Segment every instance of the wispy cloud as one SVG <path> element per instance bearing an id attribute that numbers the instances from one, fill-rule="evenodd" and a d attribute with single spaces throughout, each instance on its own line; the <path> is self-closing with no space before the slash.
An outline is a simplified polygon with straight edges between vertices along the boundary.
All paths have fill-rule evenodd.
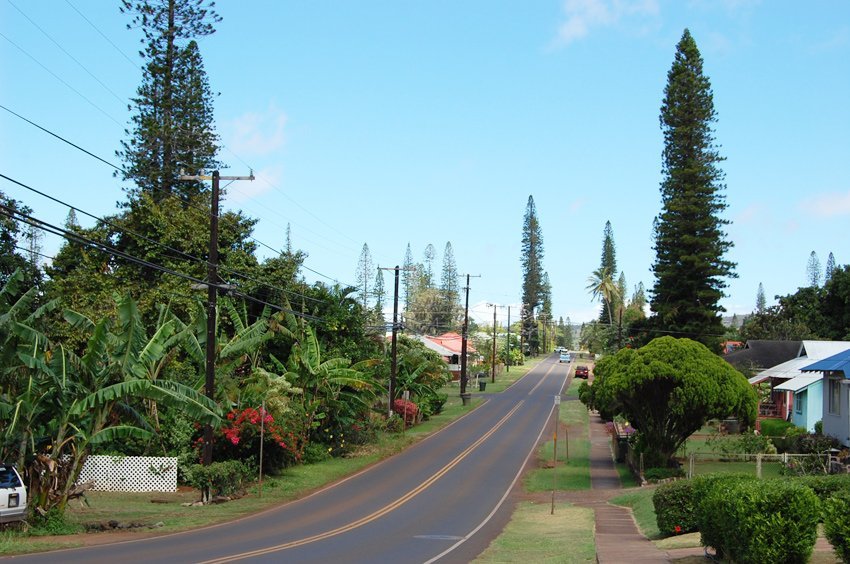
<path id="1" fill-rule="evenodd" d="M 555 46 L 564 46 L 587 37 L 594 29 L 610 27 L 621 24 L 633 26 L 636 18 L 647 16 L 657 16 L 659 12 L 658 0 L 564 0 L 565 21 L 559 26 Z"/>
<path id="2" fill-rule="evenodd" d="M 844 193 L 837 192 L 821 194 L 802 202 L 802 207 L 816 217 L 827 218 L 841 216 L 850 216 L 850 190 Z"/>
<path id="3" fill-rule="evenodd" d="M 285 128 L 288 116 L 272 104 L 265 112 L 248 112 L 227 123 L 229 141 L 228 146 L 238 154 L 248 156 L 261 156 L 270 154 L 282 146 L 285 140 Z"/>

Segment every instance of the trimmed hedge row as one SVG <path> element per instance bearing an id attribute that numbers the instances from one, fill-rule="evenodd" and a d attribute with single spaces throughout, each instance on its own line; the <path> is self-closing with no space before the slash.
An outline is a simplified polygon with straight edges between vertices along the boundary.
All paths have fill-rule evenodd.
<path id="1" fill-rule="evenodd" d="M 653 497 L 659 531 L 667 535 L 700 531 L 702 545 L 714 548 L 719 556 L 738 562 L 805 562 L 810 556 L 816 539 L 817 523 L 823 521 L 828 538 L 844 562 L 850 562 L 850 522 L 846 517 L 850 512 L 850 475 L 809 476 L 780 480 L 759 480 L 748 474 L 711 474 L 665 484 L 656 490 Z"/>
<path id="2" fill-rule="evenodd" d="M 847 517 L 850 513 L 850 490 L 844 490 L 836 493 L 824 502 L 823 506 L 824 522 L 824 531 L 825 535 L 834 548 L 836 553 L 844 563 L 850 562 L 850 521 Z"/>
<path id="3" fill-rule="evenodd" d="M 788 481 L 774 480 L 764 481 L 743 480 L 718 483 L 698 505 L 698 519 L 702 545 L 714 547 L 718 556 L 728 558 L 739 564 L 760 564 L 765 562 L 806 563 L 811 555 L 817 536 L 817 526 L 820 515 L 819 500 L 809 487 Z"/>

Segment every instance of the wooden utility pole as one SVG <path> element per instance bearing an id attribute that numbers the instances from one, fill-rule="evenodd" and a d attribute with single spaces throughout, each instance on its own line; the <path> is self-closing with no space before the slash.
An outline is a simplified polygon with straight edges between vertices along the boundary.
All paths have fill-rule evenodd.
<path id="1" fill-rule="evenodd" d="M 466 393 L 468 379 L 467 370 L 467 356 L 468 308 L 470 284 L 470 275 L 466 274 L 465 299 L 465 312 L 464 323 L 462 329 L 461 360 L 460 396 L 463 398 Z"/>
<path id="2" fill-rule="evenodd" d="M 506 358 L 506 372 L 509 372 L 511 361 L 511 353 L 510 330 L 510 306 L 508 306 L 507 331 L 507 338 L 506 349 L 507 353 Z"/>
<path id="3" fill-rule="evenodd" d="M 491 383 L 495 382 L 496 365 L 497 361 L 496 350 L 496 306 L 494 303 L 493 324 L 493 334 L 492 357 L 492 364 L 491 368 L 492 370 Z"/>
<path id="4" fill-rule="evenodd" d="M 467 367 L 467 351 L 468 329 L 468 310 L 470 283 L 470 278 L 473 277 L 469 274 L 466 274 L 466 285 L 464 289 L 466 293 L 465 298 L 465 313 L 464 322 L 462 330 L 461 363 L 460 394 L 462 398 L 465 398 L 468 380 Z M 475 277 L 481 277 L 479 275 Z"/>
<path id="5" fill-rule="evenodd" d="M 393 315 L 391 345 L 391 371 L 390 380 L 388 388 L 388 416 L 392 416 L 392 406 L 397 386 L 397 335 L 399 327 L 398 318 L 399 280 L 401 270 L 413 270 L 408 268 L 402 269 L 397 265 L 393 268 L 381 268 L 381 270 L 394 270 L 394 296 Z"/>
<path id="6" fill-rule="evenodd" d="M 248 176 L 231 176 L 221 177 L 219 171 L 214 171 L 211 176 L 203 175 L 180 175 L 179 180 L 212 180 L 211 208 L 210 219 L 210 231 L 207 282 L 208 299 L 207 304 L 206 359 L 205 395 L 214 402 L 215 394 L 216 330 L 217 326 L 216 314 L 219 285 L 217 270 L 218 256 L 218 227 L 220 180 L 255 180 L 252 173 Z M 206 424 L 204 430 L 204 443 L 202 463 L 208 466 L 212 461 L 213 431 L 211 424 Z"/>

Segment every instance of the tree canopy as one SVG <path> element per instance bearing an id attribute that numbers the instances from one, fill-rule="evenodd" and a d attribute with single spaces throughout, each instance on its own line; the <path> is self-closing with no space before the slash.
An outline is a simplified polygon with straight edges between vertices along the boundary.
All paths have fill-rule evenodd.
<path id="1" fill-rule="evenodd" d="M 639 350 L 625 349 L 599 360 L 594 369 L 595 379 L 592 385 L 583 382 L 579 393 L 583 402 L 606 416 L 622 415 L 638 433 L 639 446 L 646 455 L 647 465 L 665 465 L 688 437 L 699 429 L 708 419 L 735 416 L 746 426 L 755 421 L 757 404 L 756 394 L 744 376 L 725 361 L 700 343 L 688 339 L 665 336 L 655 339 Z"/>

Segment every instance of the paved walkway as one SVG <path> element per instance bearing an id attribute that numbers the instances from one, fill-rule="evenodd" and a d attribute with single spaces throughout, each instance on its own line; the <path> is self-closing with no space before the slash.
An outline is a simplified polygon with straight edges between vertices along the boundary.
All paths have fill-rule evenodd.
<path id="1" fill-rule="evenodd" d="M 590 413 L 590 462 L 591 490 L 567 492 L 566 499 L 576 505 L 595 509 L 595 533 L 597 562 L 604 564 L 636 563 L 641 564 L 667 563 L 690 557 L 704 557 L 704 549 L 700 547 L 664 551 L 659 548 L 639 531 L 630 509 L 609 504 L 607 500 L 622 493 L 622 487 L 614 463 L 611 447 L 611 441 L 604 422 L 594 411 Z M 818 538 L 814 550 L 818 552 L 832 553 L 832 547 L 824 538 Z"/>
<path id="2" fill-rule="evenodd" d="M 597 413 L 591 412 L 590 419 L 590 459 L 591 491 L 575 492 L 568 495 L 568 499 L 577 505 L 592 508 L 595 512 L 595 534 L 597 555 L 597 561 L 602 564 L 615 563 L 630 563 L 649 564 L 666 563 L 670 561 L 670 555 L 660 550 L 639 531 L 629 508 L 611 505 L 607 500 L 621 493 L 621 486 L 619 476 L 615 468 L 611 448 L 611 442 L 605 424 Z M 691 554 L 702 554 L 702 549 L 698 549 Z"/>

